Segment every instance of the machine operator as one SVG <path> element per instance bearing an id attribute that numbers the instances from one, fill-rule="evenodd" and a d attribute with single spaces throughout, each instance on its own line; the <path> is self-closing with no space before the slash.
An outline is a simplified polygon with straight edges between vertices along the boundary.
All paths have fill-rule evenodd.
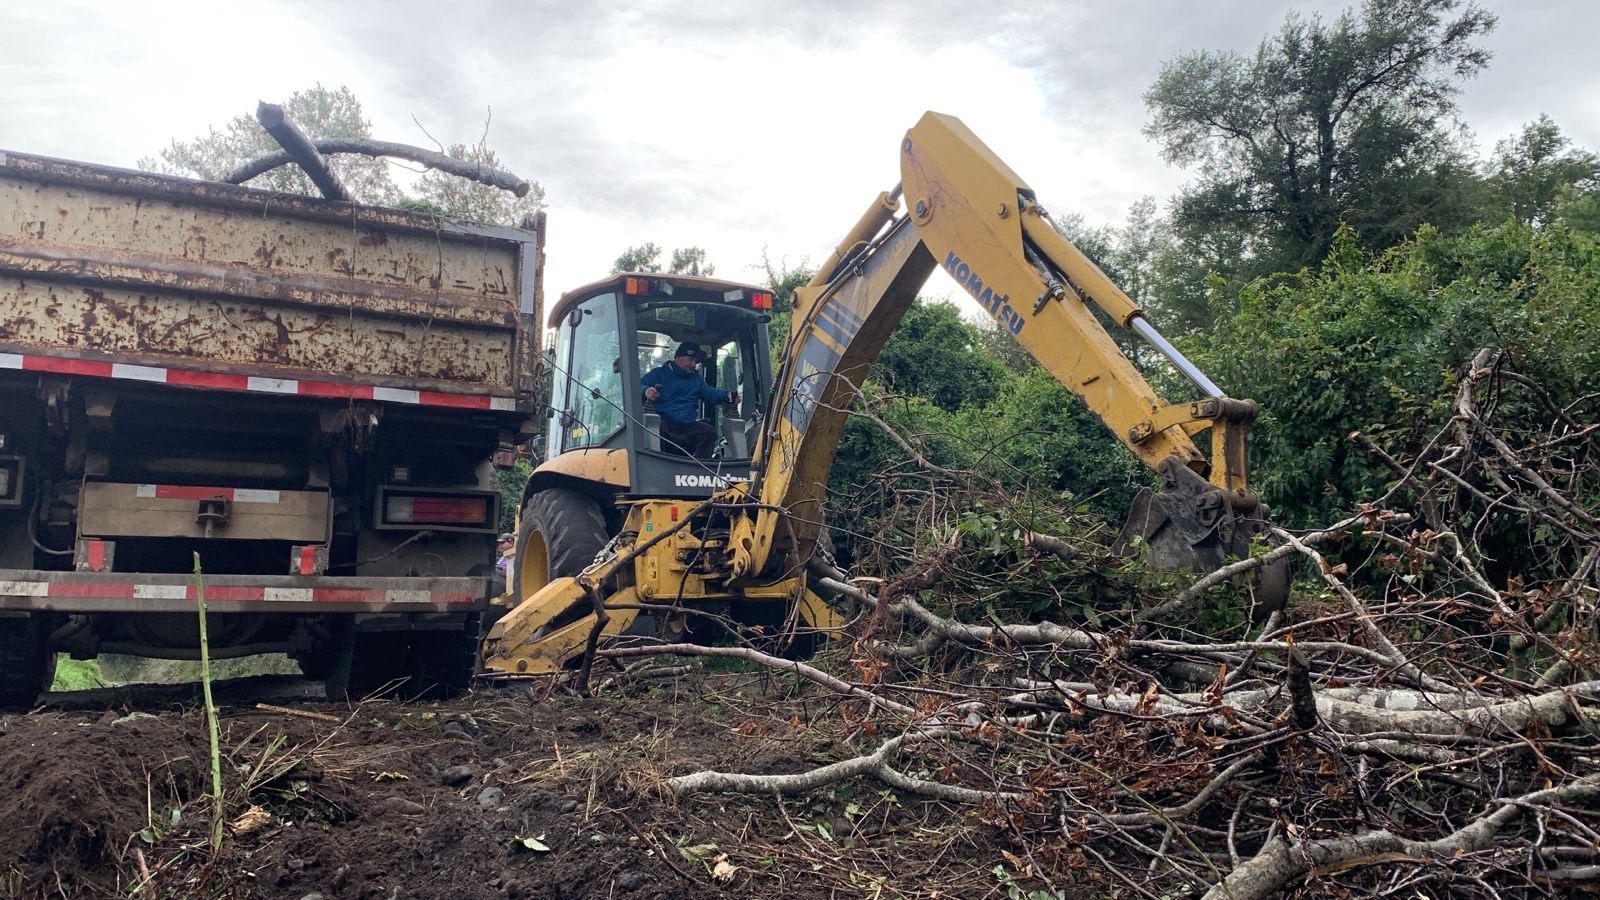
<path id="1" fill-rule="evenodd" d="M 715 448 L 716 432 L 711 424 L 699 418 L 698 402 L 702 401 L 739 403 L 738 390 L 726 390 L 709 385 L 696 368 L 707 357 L 697 342 L 685 341 L 676 348 L 673 359 L 652 369 L 641 378 L 644 399 L 653 403 L 661 421 L 661 437 L 698 458 L 709 458 Z"/>

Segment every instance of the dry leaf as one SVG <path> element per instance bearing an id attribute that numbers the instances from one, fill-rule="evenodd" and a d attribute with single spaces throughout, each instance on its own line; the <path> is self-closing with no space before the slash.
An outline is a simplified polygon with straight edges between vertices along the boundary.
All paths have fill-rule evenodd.
<path id="1" fill-rule="evenodd" d="M 261 806 L 253 805 L 230 823 L 230 829 L 236 835 L 248 834 L 270 823 L 272 819 L 271 814 Z"/>

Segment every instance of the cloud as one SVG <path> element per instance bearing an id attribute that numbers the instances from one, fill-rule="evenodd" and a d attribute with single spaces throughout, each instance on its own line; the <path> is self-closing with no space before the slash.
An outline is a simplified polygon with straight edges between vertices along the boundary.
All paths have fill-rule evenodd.
<path id="1" fill-rule="evenodd" d="M 876 193 L 895 183 L 899 137 L 927 108 L 958 114 L 1060 213 L 1079 212 L 1091 223 L 1116 222 L 1140 195 L 1169 196 L 1189 176 L 1164 164 L 1139 129 L 1147 117 L 1141 98 L 1165 59 L 1199 47 L 1249 52 L 1293 10 L 1332 19 L 1348 4 L 1338 2 L 1126 0 L 1116 4 L 927 0 L 912 4 L 867 0 L 588 3 L 548 0 L 440 4 L 435 0 L 302 0 L 220 5 L 189 0 L 137 4 L 60 0 L 0 6 L 0 32 L 19 36 L 0 60 L 0 76 L 8 86 L 3 144 L 15 149 L 124 164 L 155 153 L 172 138 L 186 138 L 317 82 L 348 85 L 361 99 L 379 137 L 421 144 L 475 142 L 484 132 L 509 169 L 544 183 L 551 203 L 551 293 L 593 278 L 629 244 L 704 245 L 724 276 L 749 278 L 764 249 L 791 262 L 823 256 Z M 1462 110 L 1485 146 L 1546 111 L 1582 146 L 1600 147 L 1600 102 L 1586 44 L 1600 20 L 1600 6 L 1580 0 L 1529 0 L 1507 11 L 1487 42 L 1497 55 L 1489 73 L 1464 87 Z"/>

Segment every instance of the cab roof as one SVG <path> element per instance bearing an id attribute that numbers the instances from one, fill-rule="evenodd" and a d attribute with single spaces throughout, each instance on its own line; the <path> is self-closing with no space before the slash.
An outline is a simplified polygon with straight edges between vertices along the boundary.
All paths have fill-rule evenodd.
<path id="1" fill-rule="evenodd" d="M 753 295 L 762 294 L 768 297 L 768 310 L 772 292 L 766 288 L 743 283 L 697 276 L 648 272 L 620 272 L 563 293 L 549 314 L 547 327 L 556 328 L 574 306 L 599 294 L 616 292 L 635 302 L 680 298 L 692 302 L 723 302 L 749 309 Z M 635 293 L 628 290 L 630 280 L 637 282 L 642 279 L 647 285 L 645 290 Z"/>

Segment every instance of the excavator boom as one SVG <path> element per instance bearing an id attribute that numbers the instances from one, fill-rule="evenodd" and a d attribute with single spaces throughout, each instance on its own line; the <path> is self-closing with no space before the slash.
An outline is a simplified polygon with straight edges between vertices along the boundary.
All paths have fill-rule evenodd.
<path id="1" fill-rule="evenodd" d="M 1162 474 L 1165 490 L 1139 496 L 1121 543 L 1147 546 L 1157 566 L 1192 568 L 1210 566 L 1247 549 L 1250 527 L 1239 528 L 1235 517 L 1256 515 L 1258 501 L 1247 485 L 1244 434 L 1257 409 L 1252 401 L 1230 399 L 1148 323 L 1139 307 L 1053 226 L 1030 187 L 956 118 L 929 112 L 908 132 L 901 145 L 901 185 L 878 197 L 808 285 L 797 291 L 793 322 L 775 386 L 774 411 L 758 448 L 755 493 L 762 507 L 733 545 L 736 572 L 760 572 L 767 566 L 781 514 L 789 516 L 803 556 L 809 552 L 831 461 L 858 384 L 934 267 L 942 268 L 1149 467 Z M 1102 325 L 1091 306 L 1144 338 L 1205 395 L 1192 403 L 1169 404 L 1159 398 Z M 1214 428 L 1212 457 L 1208 462 L 1191 437 Z M 902 194 L 908 213 L 897 217 Z"/>

